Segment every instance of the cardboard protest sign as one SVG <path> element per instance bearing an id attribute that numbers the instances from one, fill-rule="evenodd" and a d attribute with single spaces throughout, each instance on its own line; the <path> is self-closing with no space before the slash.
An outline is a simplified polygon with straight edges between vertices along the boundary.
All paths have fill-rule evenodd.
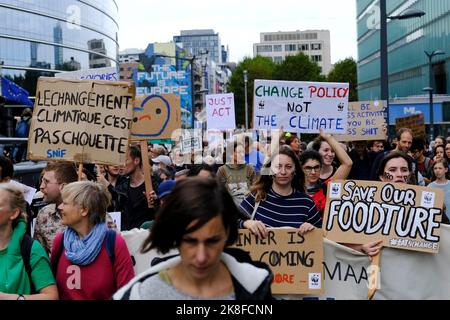
<path id="1" fill-rule="evenodd" d="M 234 96 L 233 92 L 232 93 L 224 94 L 207 95 L 206 98 L 207 122 L 207 128 L 220 130 L 235 129 L 236 127 L 235 115 Z"/>
<path id="2" fill-rule="evenodd" d="M 358 141 L 381 140 L 385 140 L 387 134 L 382 130 L 386 123 L 384 114 L 385 104 L 381 101 L 365 101 L 363 102 L 350 102 L 349 104 L 347 124 L 347 133 L 342 135 L 335 135 L 336 140 L 345 142 L 346 141 Z"/>
<path id="3" fill-rule="evenodd" d="M 386 183 L 369 181 L 337 180 L 329 183 L 323 226 L 327 238 L 336 242 L 358 244 L 365 244 L 369 242 L 383 240 L 382 246 L 433 253 L 437 253 L 439 249 L 440 233 L 440 223 L 442 218 L 443 196 L 443 190 L 397 183 Z"/>
<path id="4" fill-rule="evenodd" d="M 277 294 L 323 293 L 324 288 L 323 283 L 323 243 L 322 230 L 316 229 L 302 236 L 298 235 L 298 230 L 293 228 L 268 228 L 269 234 L 266 239 L 259 239 L 248 230 L 243 229 L 239 230 L 239 235 L 234 247 L 247 251 L 253 260 L 267 263 L 273 272 L 274 278 L 272 285 L 272 293 Z"/>
<path id="5" fill-rule="evenodd" d="M 254 89 L 253 129 L 282 129 L 286 132 L 317 133 L 322 129 L 329 133 L 340 134 L 345 134 L 347 131 L 347 119 L 348 109 L 349 87 L 349 83 L 323 83 L 305 82 L 262 80 L 255 80 Z"/>
<path id="6" fill-rule="evenodd" d="M 426 130 L 425 125 L 424 114 L 423 113 L 419 113 L 419 114 L 412 115 L 407 117 L 397 118 L 396 121 L 396 130 L 400 130 L 399 129 L 404 127 L 409 128 L 412 130 L 414 137 L 421 137 L 425 138 L 426 136 Z"/>
<path id="7" fill-rule="evenodd" d="M 86 80 L 74 80 L 40 77 L 38 81 L 36 97 L 28 144 L 28 159 L 35 160 L 62 160 L 92 163 L 119 165 L 124 163 L 129 142 L 129 136 L 133 115 L 134 86 L 127 82 L 98 81 Z"/>
<path id="8" fill-rule="evenodd" d="M 145 140 L 166 139 L 170 139 L 173 131 L 181 128 L 181 120 L 180 99 L 179 95 L 173 94 L 165 94 L 161 95 L 136 96 L 134 112 L 134 117 L 131 129 L 130 138 L 132 140 Z"/>
<path id="9" fill-rule="evenodd" d="M 73 71 L 71 72 L 67 72 L 59 73 L 55 74 L 55 78 L 72 79 L 76 80 L 79 79 L 98 80 L 117 81 L 121 80 L 116 67 L 105 67 L 103 68 L 89 69 Z"/>

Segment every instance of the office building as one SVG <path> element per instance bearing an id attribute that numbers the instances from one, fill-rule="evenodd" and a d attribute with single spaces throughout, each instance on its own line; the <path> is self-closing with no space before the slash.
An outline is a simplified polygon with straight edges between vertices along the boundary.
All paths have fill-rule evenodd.
<path id="1" fill-rule="evenodd" d="M 318 64 L 323 75 L 327 75 L 331 69 L 331 59 L 330 36 L 330 32 L 327 30 L 315 30 L 297 31 L 299 30 L 291 32 L 268 32 L 260 33 L 260 42 L 253 45 L 253 49 L 254 57 L 259 56 L 269 57 L 276 63 L 281 63 L 287 57 L 285 56 L 295 55 L 301 52 L 310 57 L 310 59 Z"/>

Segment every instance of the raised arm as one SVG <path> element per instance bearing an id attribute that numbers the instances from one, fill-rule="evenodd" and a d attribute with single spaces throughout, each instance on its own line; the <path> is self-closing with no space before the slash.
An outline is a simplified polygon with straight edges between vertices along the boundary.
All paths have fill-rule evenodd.
<path id="1" fill-rule="evenodd" d="M 320 135 L 330 146 L 334 151 L 337 157 L 340 162 L 340 166 L 335 173 L 331 178 L 336 180 L 341 179 L 346 179 L 350 172 L 352 167 L 353 163 L 351 159 L 347 153 L 340 145 L 332 135 L 325 133 L 321 128 Z"/>

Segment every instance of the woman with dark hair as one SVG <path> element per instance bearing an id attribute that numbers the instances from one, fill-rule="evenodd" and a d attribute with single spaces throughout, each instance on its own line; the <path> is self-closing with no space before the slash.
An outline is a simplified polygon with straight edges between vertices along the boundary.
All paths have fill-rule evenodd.
<path id="1" fill-rule="evenodd" d="M 213 167 L 205 163 L 200 163 L 202 164 L 196 164 L 192 165 L 187 174 L 187 177 L 193 177 L 197 176 L 204 177 L 209 177 L 213 178 L 215 177 L 215 173 Z"/>
<path id="2" fill-rule="evenodd" d="M 413 179 L 412 162 L 411 157 L 400 151 L 392 151 L 383 158 L 377 173 L 379 180 L 383 182 L 396 183 L 408 183 Z M 372 257 L 376 255 L 380 252 L 382 241 L 374 241 L 363 245 L 348 244 L 346 245 L 358 251 L 360 251 Z"/>
<path id="3" fill-rule="evenodd" d="M 332 178 L 337 179 L 335 175 L 339 169 L 341 171 L 337 176 L 344 176 L 340 179 L 345 179 L 350 172 L 353 164 L 352 160 L 343 148 L 335 139 L 332 135 L 325 133 L 321 128 L 320 135 L 313 141 L 312 149 L 320 153 L 322 157 L 322 164 L 319 178 L 322 183 Z M 333 165 L 336 155 L 340 163 L 339 168 L 338 168 Z"/>
<path id="4" fill-rule="evenodd" d="M 435 146 L 433 150 L 434 157 L 433 160 L 434 161 L 445 158 L 445 146 L 444 144 L 440 144 L 440 145 Z"/>
<path id="5" fill-rule="evenodd" d="M 117 300 L 193 300 L 203 299 L 226 300 L 259 300 L 272 298 L 270 288 L 273 276 L 268 267 L 264 264 L 248 261 L 244 263 L 240 262 L 230 254 L 224 252 L 226 247 L 234 244 L 238 236 L 237 221 L 240 213 L 225 187 L 215 179 L 199 177 L 193 177 L 178 182 L 158 214 L 151 233 L 143 245 L 143 253 L 153 249 L 164 254 L 175 248 L 181 253 L 157 264 L 138 276 L 113 296 Z"/>
<path id="6" fill-rule="evenodd" d="M 383 158 L 380 164 L 377 175 L 380 181 L 384 182 L 399 183 L 404 183 L 411 184 L 413 172 L 412 167 L 412 158 L 406 154 L 400 151 L 392 151 Z"/>
<path id="7" fill-rule="evenodd" d="M 297 135 L 294 133 L 286 133 L 285 136 L 285 144 L 291 147 L 291 148 L 297 156 L 299 158 L 303 150 L 301 148 L 301 142 Z"/>
<path id="8" fill-rule="evenodd" d="M 323 144 L 330 145 L 337 150 L 336 154 L 341 164 L 328 179 L 324 181 L 320 178 L 323 166 L 324 156 L 319 151 L 313 150 L 308 150 L 304 152 L 300 158 L 300 163 L 304 172 L 306 177 L 305 181 L 306 193 L 312 197 L 323 218 L 323 215 L 326 203 L 327 187 L 330 180 L 335 180 L 346 179 L 350 172 L 353 162 L 344 150 L 339 145 L 335 139 L 321 131 L 321 136 L 324 140 Z M 328 144 L 325 140 L 330 142 Z"/>
<path id="9" fill-rule="evenodd" d="M 264 165 L 263 170 L 251 189 L 251 194 L 247 196 L 241 204 L 241 208 L 247 215 L 249 219 L 240 221 L 240 227 L 249 229 L 253 233 L 259 237 L 265 238 L 268 234 L 267 227 L 288 227 L 299 228 L 299 232 L 303 234 L 316 228 L 321 228 L 322 224 L 322 220 L 313 200 L 309 196 L 304 193 L 305 189 L 305 177 L 300 165 L 297 157 L 290 147 L 286 146 L 281 146 L 279 152 L 273 155 L 270 161 Z"/>

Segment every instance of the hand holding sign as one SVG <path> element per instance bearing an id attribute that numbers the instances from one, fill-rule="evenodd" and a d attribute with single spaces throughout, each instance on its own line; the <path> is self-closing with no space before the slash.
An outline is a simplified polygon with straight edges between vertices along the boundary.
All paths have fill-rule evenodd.
<path id="1" fill-rule="evenodd" d="M 255 220 L 248 220 L 243 223 L 244 228 L 249 229 L 251 233 L 255 235 L 259 238 L 263 239 L 267 237 L 268 235 L 268 231 L 266 227 L 261 221 Z"/>
<path id="2" fill-rule="evenodd" d="M 305 234 L 315 229 L 315 227 L 311 224 L 306 222 L 302 224 L 299 228 L 299 234 L 303 236 Z"/>

